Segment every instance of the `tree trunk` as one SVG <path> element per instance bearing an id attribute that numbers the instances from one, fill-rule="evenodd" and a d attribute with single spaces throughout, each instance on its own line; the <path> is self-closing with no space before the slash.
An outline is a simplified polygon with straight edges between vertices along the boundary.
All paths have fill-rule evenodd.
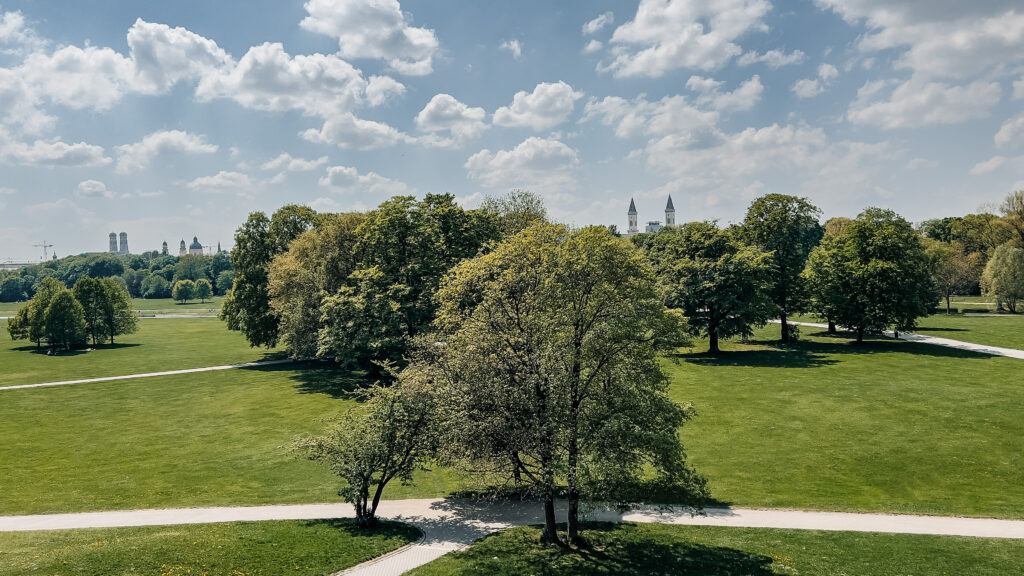
<path id="1" fill-rule="evenodd" d="M 579 530 L 579 504 L 580 496 L 578 482 L 578 441 L 576 434 L 575 425 L 570 433 L 568 452 L 568 459 L 567 482 L 569 490 L 568 496 L 567 527 L 567 540 L 571 543 L 577 543 L 580 541 Z"/>
<path id="2" fill-rule="evenodd" d="M 946 314 L 949 315 L 951 314 L 950 307 L 950 296 L 948 293 L 946 296 Z"/>
<path id="3" fill-rule="evenodd" d="M 561 544 L 561 541 L 557 533 L 553 487 L 549 486 L 545 490 L 544 504 L 545 522 L 544 530 L 542 536 L 542 541 L 553 544 Z"/>
<path id="4" fill-rule="evenodd" d="M 829 319 L 828 322 L 828 328 L 827 333 L 833 335 L 837 333 L 837 330 L 835 322 Z"/>
<path id="5" fill-rule="evenodd" d="M 780 314 L 781 328 L 781 340 L 784 344 L 789 342 L 789 331 L 787 321 L 787 316 L 784 311 Z"/>
<path id="6" fill-rule="evenodd" d="M 514 485 L 517 491 L 522 487 L 522 477 L 518 452 L 513 451 L 510 456 L 512 467 Z"/>
<path id="7" fill-rule="evenodd" d="M 716 330 L 709 330 L 709 353 L 716 354 L 720 353 L 719 342 L 719 338 Z"/>
<path id="8" fill-rule="evenodd" d="M 856 342 L 861 345 L 863 342 L 864 335 L 864 331 L 863 327 L 858 327 L 857 332 L 857 338 Z"/>

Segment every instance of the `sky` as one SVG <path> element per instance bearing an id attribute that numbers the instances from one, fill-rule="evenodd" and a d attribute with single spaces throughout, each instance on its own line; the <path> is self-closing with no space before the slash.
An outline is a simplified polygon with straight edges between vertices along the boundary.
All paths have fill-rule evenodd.
<path id="1" fill-rule="evenodd" d="M 285 203 L 307 204 L 322 211 L 368 210 L 392 195 L 450 192 L 467 208 L 512 189 L 528 189 L 544 197 L 552 217 L 571 225 L 614 224 L 625 230 L 630 199 L 635 199 L 641 223 L 659 219 L 671 193 L 679 222 L 716 218 L 722 224 L 740 221 L 751 200 L 768 192 L 807 196 L 825 216 L 854 216 L 867 206 L 889 207 L 912 221 L 992 209 L 1007 193 L 1024 187 L 1024 7 L 1016 0 L 692 0 L 574 1 L 280 0 L 143 2 L 124 0 L 0 0 L 0 260 L 39 260 L 44 239 L 59 256 L 107 249 L 108 232 L 126 232 L 133 253 L 197 237 L 204 245 L 231 247 L 233 231 L 252 210 L 271 212 Z"/>

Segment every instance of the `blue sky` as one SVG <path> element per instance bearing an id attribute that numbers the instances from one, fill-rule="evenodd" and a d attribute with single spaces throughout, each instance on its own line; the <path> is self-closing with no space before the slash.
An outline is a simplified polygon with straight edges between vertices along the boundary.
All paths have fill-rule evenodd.
<path id="1" fill-rule="evenodd" d="M 752 198 L 771 191 L 807 196 L 829 216 L 852 216 L 869 205 L 893 208 L 912 221 L 979 210 L 1024 186 L 1024 10 L 1017 1 L 886 0 L 684 0 L 517 2 L 354 0 L 173 2 L 0 0 L 0 259 L 38 259 L 41 239 L 54 244 L 58 255 L 106 249 L 108 231 L 127 232 L 133 252 L 198 236 L 203 243 L 230 246 L 232 233 L 248 212 L 301 202 L 323 210 L 364 210 L 397 193 L 453 192 L 466 206 L 516 187 L 541 193 L 555 218 L 570 224 L 626 224 L 626 207 L 635 197 L 641 221 L 661 219 L 666 196 L 672 193 L 679 220 L 739 221 Z"/>

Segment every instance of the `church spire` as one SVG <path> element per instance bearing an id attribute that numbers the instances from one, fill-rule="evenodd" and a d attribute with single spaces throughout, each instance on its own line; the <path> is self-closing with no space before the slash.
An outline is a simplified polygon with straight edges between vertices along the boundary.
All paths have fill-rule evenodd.
<path id="1" fill-rule="evenodd" d="M 669 195 L 667 203 L 665 210 L 665 226 L 675 226 L 675 211 L 671 196 Z"/>
<path id="2" fill-rule="evenodd" d="M 634 201 L 632 198 L 629 207 L 628 214 L 637 214 L 637 212 Z"/>
<path id="3" fill-rule="evenodd" d="M 631 199 L 628 214 L 628 225 L 627 236 L 631 236 L 638 233 L 637 212 L 633 199 Z"/>

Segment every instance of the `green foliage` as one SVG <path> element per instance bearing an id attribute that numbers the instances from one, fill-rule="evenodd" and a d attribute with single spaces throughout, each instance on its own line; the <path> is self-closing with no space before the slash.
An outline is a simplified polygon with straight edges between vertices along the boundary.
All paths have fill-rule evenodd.
<path id="1" fill-rule="evenodd" d="M 191 255 L 184 255 L 179 258 L 174 270 L 174 280 L 190 280 L 194 282 L 203 279 L 207 279 L 208 257 Z"/>
<path id="2" fill-rule="evenodd" d="M 185 303 L 194 298 L 196 294 L 196 284 L 191 280 L 180 280 L 175 282 L 172 291 L 172 299 Z"/>
<path id="3" fill-rule="evenodd" d="M 516 234 L 534 224 L 547 221 L 547 213 L 542 197 L 525 190 L 512 190 L 508 194 L 498 197 L 488 197 L 481 203 L 480 210 L 485 213 L 494 215 L 500 228 L 501 237 L 505 238 Z"/>
<path id="4" fill-rule="evenodd" d="M 866 334 L 878 334 L 891 326 L 900 331 L 912 331 L 919 317 L 927 315 L 934 305 L 935 291 L 930 272 L 929 261 L 919 237 L 908 222 L 890 210 L 870 208 L 860 214 L 841 235 L 826 236 L 821 245 L 811 253 L 806 274 L 815 296 L 815 310 L 831 321 L 854 330 L 860 343 Z"/>
<path id="5" fill-rule="evenodd" d="M 958 242 L 964 246 L 965 251 L 969 254 L 977 253 L 984 254 L 987 259 L 995 248 L 1012 239 L 1010 230 L 997 215 L 986 213 L 980 214 L 969 214 L 950 223 L 950 241 Z"/>
<path id="6" fill-rule="evenodd" d="M 78 280 L 75 284 L 73 290 L 75 298 L 82 306 L 87 333 L 91 339 L 94 346 L 107 332 L 105 321 L 104 308 L 106 297 L 104 282 L 95 278 L 85 277 Z"/>
<path id="7" fill-rule="evenodd" d="M 151 274 L 144 279 L 141 285 L 142 293 L 142 298 L 153 299 L 167 298 L 171 296 L 171 291 L 172 287 L 169 281 L 162 276 L 157 274 Z"/>
<path id="8" fill-rule="evenodd" d="M 215 283 L 216 293 L 219 295 L 223 295 L 231 290 L 234 280 L 234 274 L 233 270 L 226 270 L 219 273 L 216 278 Z"/>
<path id="9" fill-rule="evenodd" d="M 1015 313 L 1018 305 L 1024 298 L 1024 249 L 1013 246 L 1008 243 L 997 248 L 986 266 L 982 275 L 981 283 L 985 294 L 996 298 L 999 306 Z"/>
<path id="10" fill-rule="evenodd" d="M 3 279 L 0 283 L 0 302 L 19 302 L 28 299 L 28 292 L 25 288 L 25 283 L 21 277 L 12 275 Z"/>
<path id="11" fill-rule="evenodd" d="M 769 296 L 773 266 L 771 254 L 744 243 L 731 230 L 721 230 L 712 222 L 693 222 L 677 228 L 668 229 L 653 236 L 648 252 L 657 270 L 660 281 L 667 287 L 667 306 L 682 309 L 687 319 L 688 329 L 694 336 L 709 336 L 709 352 L 718 352 L 720 339 L 735 336 L 749 336 L 754 326 L 762 325 L 773 315 L 775 308 Z"/>
<path id="12" fill-rule="evenodd" d="M 1017 247 L 1024 249 L 1024 190 L 1018 190 L 1009 194 L 1004 200 L 1000 207 L 1006 227 L 1012 232 L 1013 239 Z"/>
<path id="13" fill-rule="evenodd" d="M 375 514 L 385 487 L 393 480 L 409 483 L 415 470 L 431 454 L 434 420 L 432 399 L 424 391 L 405 386 L 383 387 L 377 386 L 366 391 L 366 401 L 353 407 L 322 436 L 297 438 L 293 448 L 308 458 L 326 465 L 346 483 L 337 493 L 355 507 L 357 521 L 360 526 L 372 527 L 377 523 Z"/>
<path id="14" fill-rule="evenodd" d="M 768 293 L 779 312 L 782 323 L 782 339 L 785 343 L 791 339 L 786 317 L 805 311 L 809 296 L 802 273 L 811 250 L 818 244 L 824 232 L 818 221 L 820 210 L 803 198 L 778 194 L 769 194 L 755 200 L 749 208 L 741 231 L 747 241 L 771 255 L 771 275 Z"/>
<path id="15" fill-rule="evenodd" d="M 982 270 L 980 253 L 967 254 L 961 244 L 957 242 L 950 244 L 940 241 L 927 239 L 925 243 L 925 251 L 930 263 L 930 268 L 933 282 L 939 293 L 946 301 L 946 313 L 950 314 L 950 300 L 952 295 L 967 293 L 977 288 Z"/>
<path id="16" fill-rule="evenodd" d="M 213 293 L 212 285 L 210 283 L 205 277 L 196 282 L 195 287 L 195 293 L 194 297 L 199 299 L 203 302 L 212 297 Z"/>
<path id="17" fill-rule="evenodd" d="M 68 350 L 82 345 L 85 341 L 87 333 L 83 309 L 70 291 L 63 287 L 54 294 L 44 314 L 44 322 L 46 337 L 50 345 L 59 349 Z"/>
<path id="18" fill-rule="evenodd" d="M 961 223 L 963 219 L 960 217 L 947 217 L 939 219 L 932 219 L 922 222 L 919 227 L 922 232 L 927 238 L 948 244 L 953 241 L 953 228 Z"/>
<path id="19" fill-rule="evenodd" d="M 130 334 L 136 331 L 138 323 L 138 316 L 133 309 L 130 295 L 123 285 L 115 278 L 102 279 L 102 298 L 101 302 L 102 324 L 105 329 L 105 334 L 109 339 L 109 344 L 114 344 L 116 336 Z"/>

